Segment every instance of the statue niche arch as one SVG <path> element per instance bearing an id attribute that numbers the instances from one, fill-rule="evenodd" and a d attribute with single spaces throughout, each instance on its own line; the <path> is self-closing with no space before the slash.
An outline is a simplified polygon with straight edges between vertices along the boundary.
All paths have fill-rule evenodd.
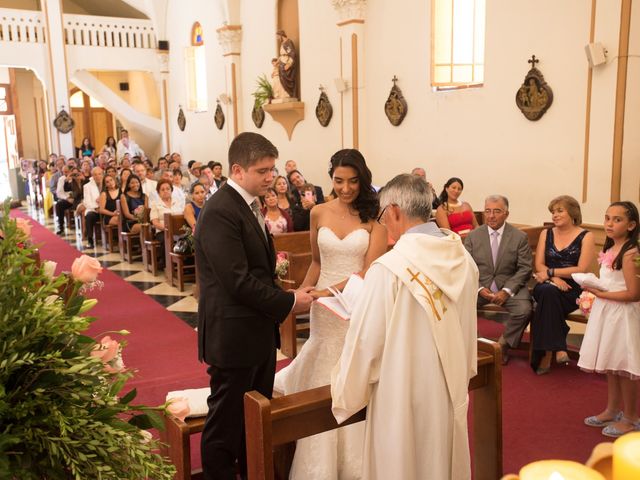
<path id="1" fill-rule="evenodd" d="M 288 92 L 292 98 L 297 100 L 301 98 L 300 65 L 300 36 L 299 27 L 298 0 L 278 0 L 276 16 L 277 19 L 276 32 L 282 31 L 286 34 L 286 38 L 291 41 L 295 50 L 294 66 L 295 70 L 294 80 L 295 86 L 295 90 Z M 280 57 L 281 51 L 281 37 L 276 34 L 276 46 L 275 57 Z M 287 81 L 283 78 L 281 72 L 281 80 L 285 85 Z"/>

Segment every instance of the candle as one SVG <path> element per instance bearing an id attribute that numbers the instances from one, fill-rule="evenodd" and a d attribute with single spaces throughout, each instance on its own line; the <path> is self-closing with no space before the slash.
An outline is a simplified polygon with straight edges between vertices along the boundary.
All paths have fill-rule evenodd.
<path id="1" fill-rule="evenodd" d="M 605 480 L 605 477 L 599 473 L 579 463 L 571 461 L 553 460 L 545 460 L 532 463 L 525 466 L 519 471 L 519 480 Z"/>
<path id="2" fill-rule="evenodd" d="M 635 480 L 640 479 L 640 431 L 623 435 L 614 442 L 613 449 L 613 480 Z"/>

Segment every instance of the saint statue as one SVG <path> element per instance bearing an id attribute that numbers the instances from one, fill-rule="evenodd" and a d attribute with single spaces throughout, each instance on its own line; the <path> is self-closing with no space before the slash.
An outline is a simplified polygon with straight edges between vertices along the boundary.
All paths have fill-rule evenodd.
<path id="1" fill-rule="evenodd" d="M 278 58 L 273 58 L 271 62 L 273 67 L 271 77 L 271 83 L 273 94 L 273 99 L 283 99 L 291 97 L 284 89 L 280 79 L 280 73 L 279 62 Z"/>
<path id="2" fill-rule="evenodd" d="M 288 97 L 299 98 L 298 93 L 298 83 L 297 76 L 298 64 L 297 53 L 293 41 L 288 38 L 283 30 L 278 30 L 276 34 L 280 42 L 278 62 L 279 78 L 282 86 Z"/>

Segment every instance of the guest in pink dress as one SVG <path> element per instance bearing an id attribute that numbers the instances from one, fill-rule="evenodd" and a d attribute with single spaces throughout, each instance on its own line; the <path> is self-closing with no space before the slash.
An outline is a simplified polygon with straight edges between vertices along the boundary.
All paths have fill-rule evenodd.
<path id="1" fill-rule="evenodd" d="M 278 196 L 276 192 L 273 188 L 269 188 L 264 197 L 264 202 L 265 206 L 262 211 L 265 218 L 265 223 L 270 233 L 276 235 L 293 231 L 293 223 L 290 217 L 286 211 L 278 206 Z"/>

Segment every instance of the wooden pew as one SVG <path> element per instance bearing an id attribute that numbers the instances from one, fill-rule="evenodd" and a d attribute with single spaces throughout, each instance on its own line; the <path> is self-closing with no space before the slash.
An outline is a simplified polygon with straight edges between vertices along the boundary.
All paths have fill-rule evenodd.
<path id="1" fill-rule="evenodd" d="M 280 252 L 280 251 L 292 253 L 306 253 L 311 251 L 309 231 L 303 231 L 299 232 L 293 232 L 276 235 L 273 236 L 274 246 L 276 252 Z"/>
<path id="2" fill-rule="evenodd" d="M 285 280 L 293 282 L 283 284 L 283 288 L 288 289 L 292 288 L 294 289 L 298 288 L 304 279 L 311 262 L 311 252 L 301 253 L 291 253 L 287 252 L 289 261 L 289 268 Z M 297 319 L 295 314 L 290 313 L 280 326 L 281 344 L 280 350 L 282 354 L 290 358 L 294 358 L 297 354 Z"/>
<path id="3" fill-rule="evenodd" d="M 166 271 L 168 282 L 171 286 L 176 286 L 180 292 L 184 291 L 184 281 L 196 281 L 195 264 L 195 258 L 193 253 L 187 254 L 174 253 L 175 237 L 184 234 L 181 227 L 188 225 L 183 215 L 173 215 L 165 212 L 164 217 L 165 232 L 164 230 L 164 240 Z"/>
<path id="4" fill-rule="evenodd" d="M 269 400 L 256 391 L 246 393 L 244 402 L 245 414 L 248 472 L 248 480 L 274 480 L 274 448 L 284 447 L 286 457 L 294 450 L 288 445 L 298 439 L 339 428 L 331 412 L 330 385 L 310 390 Z M 478 340 L 478 374 L 470 381 L 469 390 L 473 390 L 473 432 L 474 476 L 475 480 L 494 480 L 502 476 L 502 447 L 501 352 L 497 343 Z M 367 412 L 363 409 L 342 425 L 346 425 L 364 420 Z M 288 479 L 288 470 L 291 458 L 286 458 L 282 462 L 286 471 L 278 472 Z"/>
<path id="5" fill-rule="evenodd" d="M 338 427 L 331 413 L 330 387 L 325 387 L 269 400 L 256 392 L 245 393 L 245 421 L 247 425 L 247 452 L 250 479 L 273 479 L 273 459 L 270 453 L 272 447 L 286 444 L 302 437 Z M 497 480 L 502 474 L 502 400 L 501 351 L 496 343 L 481 339 L 478 342 L 478 373 L 470 382 L 469 390 L 473 392 L 473 447 L 476 480 Z M 201 470 L 191 470 L 190 435 L 202 432 L 206 417 L 188 418 L 183 421 L 169 415 L 164 415 L 165 429 L 160 432 L 161 454 L 169 459 L 176 468 L 175 480 L 193 480 L 201 478 Z M 345 425 L 365 419 L 365 409 L 347 420 Z M 284 463 L 289 465 L 291 460 L 285 453 Z"/>

